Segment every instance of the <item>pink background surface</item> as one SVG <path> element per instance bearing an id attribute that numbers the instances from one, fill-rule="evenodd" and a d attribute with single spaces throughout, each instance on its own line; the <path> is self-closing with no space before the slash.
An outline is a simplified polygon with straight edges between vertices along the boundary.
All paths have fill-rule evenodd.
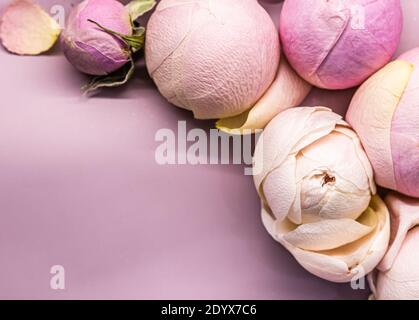
<path id="1" fill-rule="evenodd" d="M 154 139 L 155 132 L 162 128 L 176 129 L 178 120 L 186 120 L 189 127 L 211 128 L 213 123 L 193 120 L 190 113 L 171 107 L 158 93 L 141 63 L 133 80 L 125 88 L 108 90 L 91 99 L 81 98 L 79 88 L 87 79 L 75 71 L 56 47 L 51 53 L 38 57 L 17 57 L 0 48 L 1 91 L 0 110 L 0 298 L 49 299 L 85 298 L 172 299 L 195 298 L 242 299 L 365 299 L 369 290 L 352 290 L 349 284 L 333 284 L 317 278 L 304 271 L 285 250 L 268 236 L 260 221 L 260 204 L 251 178 L 243 175 L 243 167 L 235 165 L 191 166 L 158 166 L 153 157 L 158 144 Z M 419 45 L 419 2 L 410 0 L 403 0 L 405 11 L 405 29 L 399 53 Z M 315 89 L 306 100 L 305 105 L 329 105 L 342 114 L 354 90 L 331 92 Z M 65 266 L 67 288 L 63 291 L 50 289 L 50 267 L 57 264 Z M 67 7 L 79 1 L 40 1 L 46 8 L 61 3 Z M 277 23 L 280 10 L 279 4 L 265 4 Z M 8 2 L 0 0 L 1 7 Z"/>

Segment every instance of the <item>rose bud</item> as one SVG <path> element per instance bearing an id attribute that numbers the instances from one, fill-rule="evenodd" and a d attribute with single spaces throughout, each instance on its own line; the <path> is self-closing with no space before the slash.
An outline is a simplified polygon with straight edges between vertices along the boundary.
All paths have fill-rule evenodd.
<path id="1" fill-rule="evenodd" d="M 352 99 L 346 118 L 358 134 L 372 164 L 377 184 L 384 187 L 395 190 L 410 196 L 419 197 L 419 110 L 418 106 L 419 92 L 419 47 L 406 53 L 377 72 L 360 87 Z"/>
<path id="2" fill-rule="evenodd" d="M 400 0 L 373 1 L 362 0 L 285 0 L 281 14 L 280 27 L 280 34 L 284 52 L 291 64 L 299 74 L 306 80 L 317 87 L 329 89 L 343 89 L 359 85 L 372 74 L 388 62 L 396 50 L 399 43 L 402 29 L 403 20 Z"/>
<path id="3" fill-rule="evenodd" d="M 371 166 L 356 134 L 342 118 L 325 107 L 300 107 L 283 111 L 270 122 L 259 139 L 254 156 L 254 181 L 262 202 L 262 220 L 269 233 L 288 250 L 305 269 L 322 278 L 337 282 L 348 282 L 371 271 L 383 257 L 389 241 L 389 220 L 387 208 L 378 196 L 372 196 L 376 193 Z"/>
<path id="4" fill-rule="evenodd" d="M 385 200 L 389 208 L 391 220 L 391 243 L 388 251 L 379 266 L 377 272 L 370 274 L 368 278 L 375 299 L 384 300 L 415 299 L 419 299 L 419 259 L 417 259 L 417 254 L 419 250 L 419 200 L 407 197 L 393 192 L 388 195 Z"/>
<path id="5" fill-rule="evenodd" d="M 283 101 L 276 101 L 275 93 L 271 92 L 269 97 L 258 106 L 258 110 L 253 113 L 248 112 L 268 90 L 276 77 L 280 58 L 280 48 L 278 32 L 271 18 L 256 0 L 243 0 L 205 1 L 161 0 L 147 26 L 145 51 L 147 68 L 162 95 L 170 102 L 179 107 L 192 111 L 196 118 L 203 119 L 232 118 L 226 122 L 220 123 L 219 127 L 226 131 L 237 128 L 245 129 L 265 126 L 272 116 L 264 114 L 273 110 L 275 114 L 286 107 L 291 107 L 289 100 L 282 97 Z M 283 67 L 293 76 L 289 79 L 282 75 L 277 83 L 284 83 L 296 90 L 289 94 L 292 104 L 303 100 L 309 89 L 309 85 L 297 77 L 284 61 Z"/>
<path id="6" fill-rule="evenodd" d="M 130 58 L 131 52 L 126 43 L 120 38 L 108 32 L 106 32 L 96 24 L 93 21 L 110 30 L 130 37 L 133 33 L 130 15 L 128 9 L 119 2 L 115 0 L 85 0 L 79 4 L 73 9 L 68 18 L 67 25 L 61 36 L 61 42 L 64 53 L 70 63 L 80 71 L 87 74 L 94 75 L 106 75 L 120 68 L 128 62 Z"/>

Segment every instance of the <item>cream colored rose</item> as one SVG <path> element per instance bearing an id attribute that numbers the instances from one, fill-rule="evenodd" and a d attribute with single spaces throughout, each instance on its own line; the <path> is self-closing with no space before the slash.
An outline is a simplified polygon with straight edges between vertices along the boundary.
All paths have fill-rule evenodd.
<path id="1" fill-rule="evenodd" d="M 266 128 L 257 145 L 254 158 L 255 184 L 262 201 L 262 219 L 269 233 L 279 242 L 290 251 L 302 266 L 315 275 L 328 280 L 338 282 L 347 282 L 369 273 L 379 262 L 387 249 L 389 238 L 389 218 L 386 206 L 378 196 L 372 196 L 376 193 L 371 166 L 356 134 L 342 118 L 325 107 L 301 107 L 287 110 L 278 115 Z"/>

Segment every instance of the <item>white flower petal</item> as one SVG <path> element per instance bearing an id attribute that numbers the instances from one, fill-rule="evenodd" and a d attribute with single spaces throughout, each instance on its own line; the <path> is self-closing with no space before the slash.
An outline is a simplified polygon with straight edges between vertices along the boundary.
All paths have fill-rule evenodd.
<path id="1" fill-rule="evenodd" d="M 263 184 L 263 193 L 275 217 L 280 221 L 284 219 L 288 214 L 296 196 L 295 170 L 296 164 L 296 157 L 290 156 L 281 166 L 271 172 L 266 178 Z"/>
<path id="2" fill-rule="evenodd" d="M 268 125 L 260 137 L 256 146 L 253 161 L 255 167 L 260 168 L 254 176 L 254 180 L 256 188 L 259 193 L 261 184 L 266 177 L 273 169 L 277 167 L 287 158 L 297 139 L 298 139 L 305 125 L 305 121 L 309 118 L 311 113 L 315 111 L 315 109 L 306 107 L 308 108 L 298 108 L 296 113 L 293 108 L 286 110 L 272 120 Z M 285 136 L 283 132 L 293 133 L 293 136 Z"/>
<path id="3" fill-rule="evenodd" d="M 284 234 L 284 239 L 292 245 L 300 248 L 306 250 L 318 251 L 323 250 L 328 250 L 337 248 L 360 239 L 372 231 L 373 226 L 364 225 L 352 219 L 338 219 L 334 220 L 323 220 L 319 222 L 311 223 L 306 223 L 299 226 L 294 230 L 285 235 Z"/>
<path id="4" fill-rule="evenodd" d="M 368 158 L 363 148 L 360 140 L 356 133 L 351 129 L 344 125 L 338 125 L 335 130 L 344 134 L 351 138 L 353 143 L 356 154 L 364 169 L 369 181 L 369 186 L 373 195 L 377 193 L 376 187 L 373 176 L 373 170 Z"/>
<path id="5" fill-rule="evenodd" d="M 338 122 L 341 121 L 342 117 L 334 112 L 330 112 L 330 109 L 322 107 L 315 107 L 316 111 L 312 113 L 305 123 L 304 131 L 301 137 L 295 145 L 291 152 L 292 153 L 296 153 L 306 147 L 313 143 L 321 138 L 326 136 L 334 130 Z"/>
<path id="6" fill-rule="evenodd" d="M 299 263 L 310 272 L 324 279 L 335 282 L 348 282 L 364 276 L 373 270 L 380 261 L 384 255 L 388 245 L 390 234 L 390 227 L 389 214 L 386 206 L 379 196 L 374 196 L 371 201 L 369 209 L 358 219 L 359 223 L 365 226 L 371 227 L 371 231 L 359 239 L 355 241 L 334 249 L 317 251 L 309 250 L 305 250 L 290 243 L 286 238 L 287 235 L 295 231 L 297 227 L 287 219 L 280 222 L 276 221 L 273 216 L 269 213 L 265 207 L 262 208 L 262 220 L 264 225 L 273 238 L 279 242 L 290 251 Z"/>
<path id="7" fill-rule="evenodd" d="M 281 165 L 298 143 L 312 131 L 316 131 L 320 128 L 324 128 L 324 118 L 315 116 L 321 124 L 312 128 L 306 125 L 313 115 L 319 112 L 323 115 L 323 111 L 327 111 L 331 114 L 330 109 L 323 107 L 300 107 L 286 110 L 282 112 L 270 122 L 261 136 L 256 147 L 253 161 L 258 164 L 254 165 L 262 170 L 253 176 L 256 188 L 259 192 L 262 182 L 273 169 Z M 321 130 L 320 136 L 326 135 L 332 130 L 336 123 L 333 121 L 330 123 L 326 120 L 326 126 L 328 130 Z"/>

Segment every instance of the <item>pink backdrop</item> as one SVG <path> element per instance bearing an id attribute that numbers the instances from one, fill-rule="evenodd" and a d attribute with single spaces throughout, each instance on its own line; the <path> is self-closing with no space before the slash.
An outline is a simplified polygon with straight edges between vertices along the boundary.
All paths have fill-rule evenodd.
<path id="1" fill-rule="evenodd" d="M 153 139 L 157 130 L 163 128 L 176 129 L 178 120 L 187 120 L 189 127 L 211 128 L 214 123 L 196 121 L 188 113 L 170 106 L 158 93 L 141 63 L 135 77 L 125 88 L 109 90 L 91 99 L 81 98 L 79 87 L 87 80 L 70 66 L 57 47 L 49 54 L 38 57 L 20 57 L 9 54 L 0 48 L 1 91 L 0 114 L 0 298 L 33 298 L 42 299 L 93 298 L 180 299 L 184 298 L 253 299 L 313 298 L 324 299 L 365 299 L 369 290 L 352 290 L 349 284 L 333 284 L 314 277 L 303 270 L 285 250 L 268 236 L 260 222 L 260 205 L 251 178 L 243 175 L 243 167 L 235 165 L 193 166 L 158 166 L 153 157 L 158 143 Z M 403 0 L 405 12 L 405 28 L 399 52 L 419 45 L 419 1 Z M 305 105 L 327 105 L 343 113 L 354 90 L 331 92 L 315 89 L 306 100 Z M 66 290 L 50 289 L 50 267 L 61 264 L 66 270 Z M 277 23 L 280 10 L 278 3 L 264 4 Z M 55 4 L 65 4 L 66 8 L 79 1 L 57 0 L 42 2 L 46 9 Z M 8 2 L 0 0 L 0 7 Z"/>

